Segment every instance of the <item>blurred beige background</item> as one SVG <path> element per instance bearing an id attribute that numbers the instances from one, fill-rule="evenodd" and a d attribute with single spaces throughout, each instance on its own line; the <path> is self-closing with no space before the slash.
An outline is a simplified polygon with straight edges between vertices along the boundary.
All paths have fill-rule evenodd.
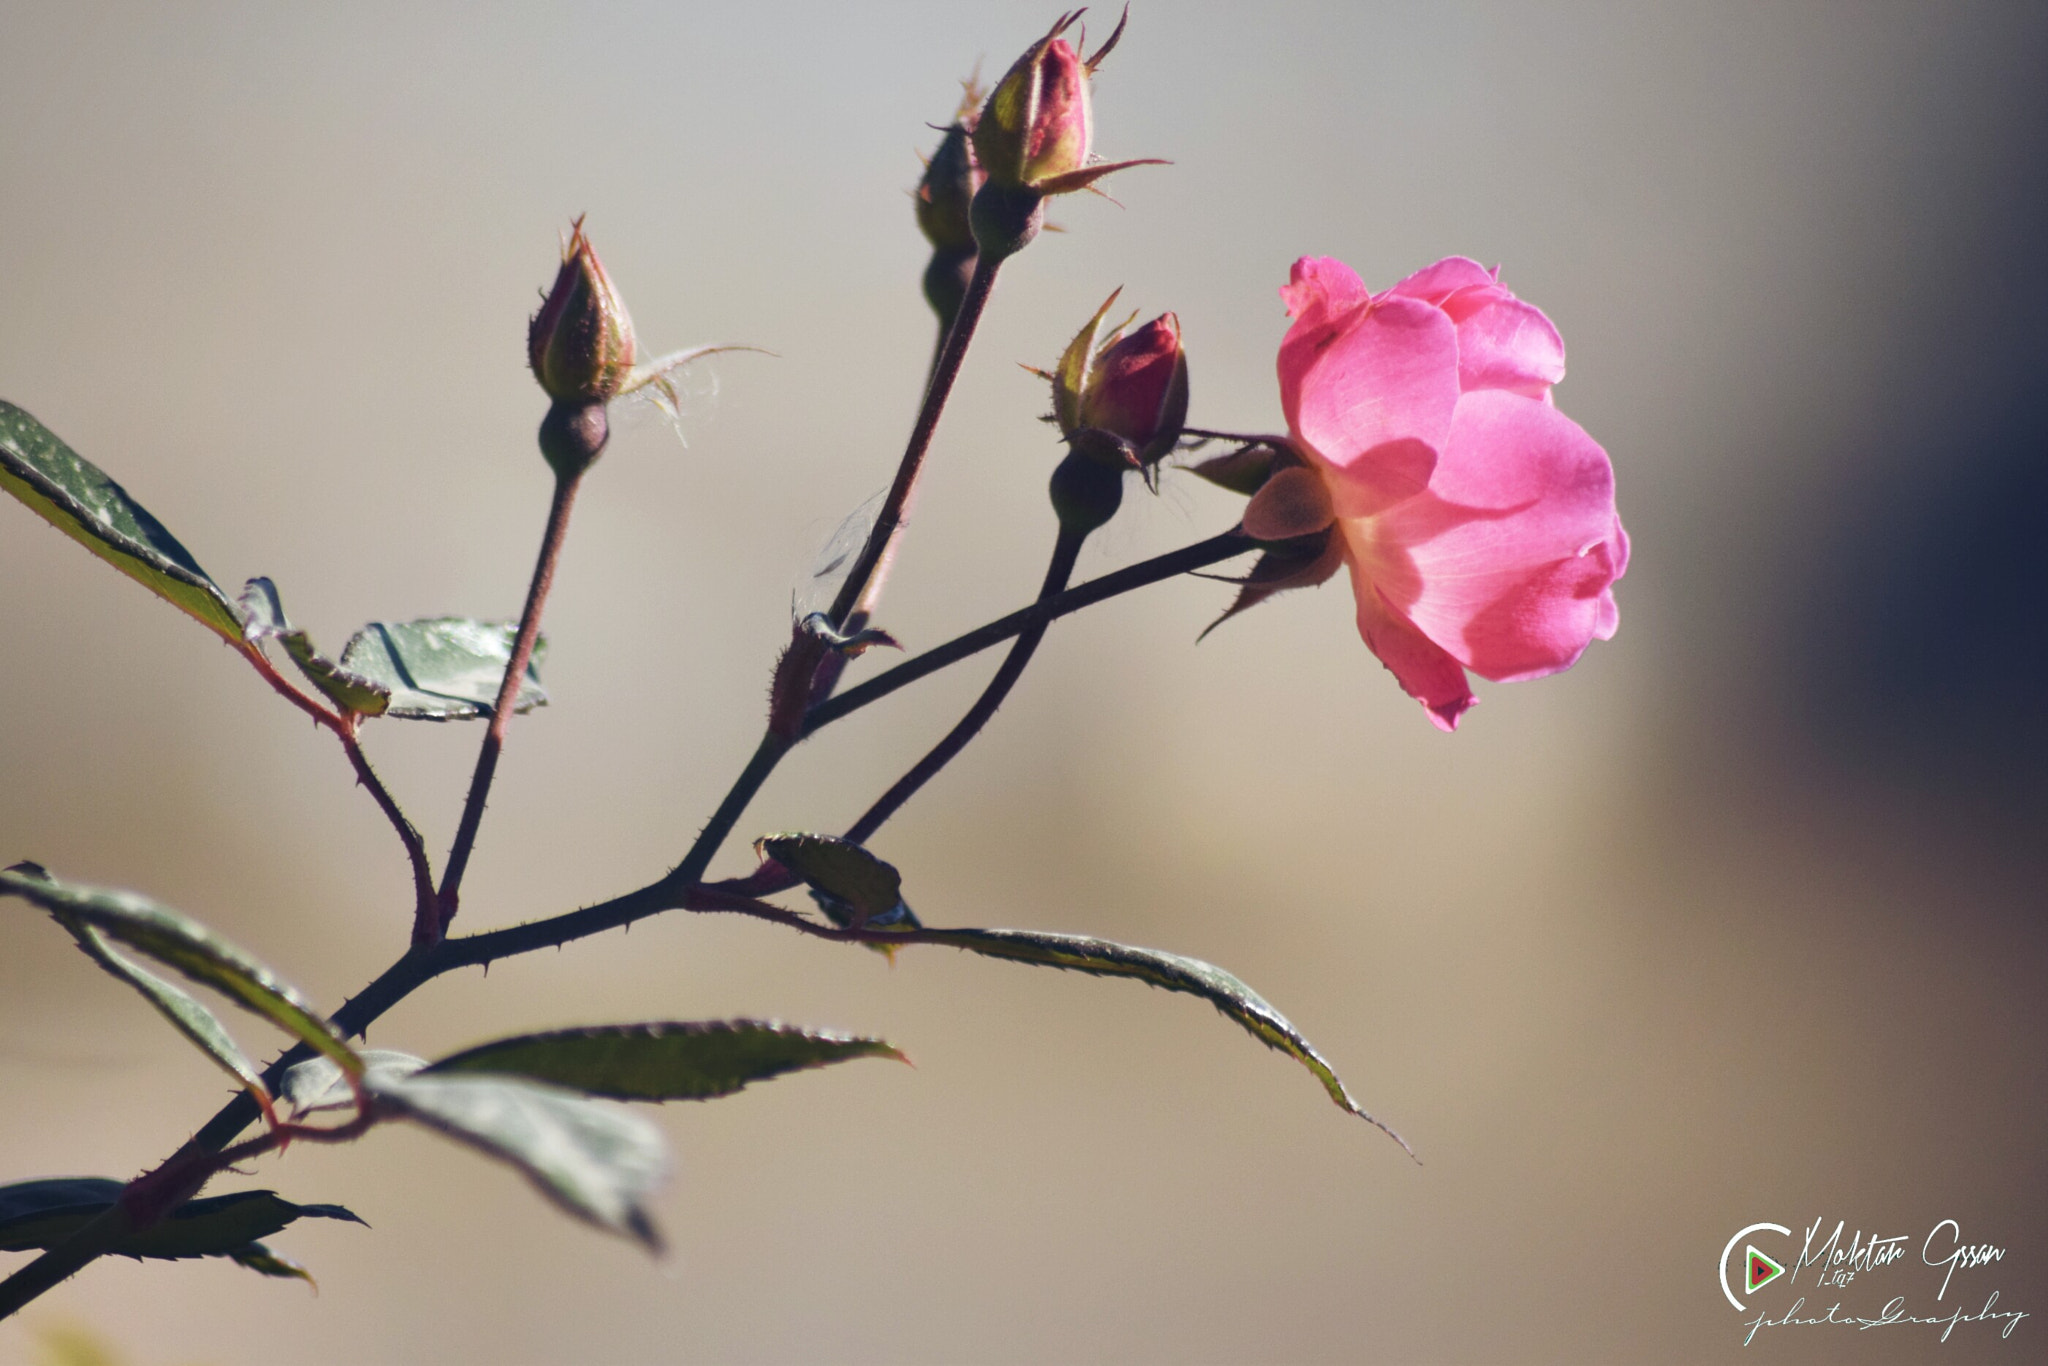
<path id="1" fill-rule="evenodd" d="M 1064 226 L 1010 268 L 940 438 L 884 621 L 922 647 L 1024 601 L 1050 544 L 1043 389 L 1014 363 L 1047 363 L 1110 287 L 1184 322 L 1200 424 L 1274 427 L 1279 285 L 1298 254 L 1337 254 L 1379 286 L 1446 253 L 1478 255 L 1559 323 L 1572 355 L 1559 403 L 1611 450 L 1635 551 L 1618 636 L 1559 679 L 1495 688 L 1454 738 L 1437 734 L 1356 639 L 1343 584 L 1285 598 L 1193 645 L 1228 590 L 1191 579 L 1064 622 L 986 737 L 876 840 L 927 921 L 1087 931 L 1209 958 L 1240 973 L 1294 1019 L 1427 1164 L 1331 1109 L 1312 1080 L 1188 998 L 926 949 L 882 960 L 752 923 L 686 915 L 438 983 L 384 1020 L 372 1042 L 429 1053 L 523 1027 L 748 1013 L 886 1034 L 918 1068 L 861 1063 L 659 1113 L 679 1166 L 659 1205 L 675 1251 L 661 1264 L 560 1217 L 503 1170 L 408 1133 L 264 1163 L 248 1184 L 351 1205 L 376 1226 L 306 1225 L 275 1240 L 320 1275 L 321 1297 L 220 1264 L 101 1264 L 0 1329 L 0 1360 L 32 1360 L 40 1331 L 83 1323 L 132 1363 L 716 1361 L 2029 1361 L 2048 1330 L 2048 1181 L 2042 1174 L 2048 495 L 2043 418 L 2048 21 L 2031 5 L 1197 6 L 1141 3 L 1096 88 L 1100 152 L 1173 159 L 1055 208 Z M 8 5 L 0 8 L 0 388 L 121 479 L 230 587 L 261 572 L 330 647 L 368 618 L 516 613 L 547 494 L 522 330 L 572 215 L 588 224 L 650 345 L 746 340 L 780 355 L 720 358 L 694 384 L 682 445 L 655 419 L 616 438 L 586 493 L 550 614 L 552 707 L 515 728 L 464 901 L 468 928 L 543 916 L 640 884 L 669 866 L 752 746 L 792 587 L 841 516 L 887 482 L 931 341 L 906 187 L 976 60 L 993 76 L 1051 20 L 1041 5 Z M 146 891 L 214 924 L 335 1004 L 403 945 L 408 881 L 392 837 L 335 750 L 208 636 L 10 503 L 0 513 L 0 857 Z M 131 1173 L 161 1157 L 222 1099 L 217 1075 L 26 907 L 0 906 L 0 1177 Z M 1986 1328 L 1768 1331 L 1747 1352 L 1714 1270 L 1727 1237 L 1757 1220 L 1919 1234 L 1944 1216 L 2009 1252 L 1963 1294 L 2036 1315 L 2005 1342 Z M 742 829 L 838 828 L 945 727 L 986 675 L 983 661 L 832 730 L 787 764 Z M 479 733 L 387 721 L 368 745 L 438 853 L 446 846 Z M 1182 475 L 1096 538 L 1089 574 L 1228 526 L 1234 502 Z M 1933 1279 L 1904 1267 L 1889 1292 L 1931 1302 Z"/>

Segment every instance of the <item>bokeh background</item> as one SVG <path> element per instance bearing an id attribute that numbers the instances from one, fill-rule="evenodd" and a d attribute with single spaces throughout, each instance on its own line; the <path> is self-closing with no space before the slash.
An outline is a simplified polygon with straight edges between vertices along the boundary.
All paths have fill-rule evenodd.
<path id="1" fill-rule="evenodd" d="M 876 840 L 927 921 L 1097 932 L 1226 964 L 1290 1014 L 1425 1162 L 1329 1107 L 1313 1080 L 1186 997 L 926 949 L 883 960 L 750 922 L 686 915 L 437 983 L 385 1019 L 372 1041 L 428 1054 L 511 1030 L 620 1019 L 763 1014 L 887 1035 L 918 1064 L 861 1063 L 659 1113 L 679 1161 L 659 1208 L 675 1249 L 661 1264 L 561 1217 L 509 1174 L 427 1135 L 288 1154 L 241 1183 L 353 1206 L 376 1226 L 304 1225 L 275 1240 L 320 1275 L 321 1297 L 225 1265 L 102 1263 L 0 1329 L 0 1360 L 33 1360 L 42 1335 L 82 1324 L 130 1363 L 714 1361 L 1713 1361 L 1744 1355 L 1714 1264 L 1729 1235 L 1761 1219 L 1914 1235 L 1946 1216 L 2009 1252 L 1959 1296 L 2036 1314 L 2008 1342 L 1965 1324 L 1942 1350 L 1957 1362 L 2035 1359 L 2048 1321 L 2048 1180 L 2041 1165 L 2048 796 L 2048 384 L 2048 16 L 2037 5 L 1142 5 L 1096 87 L 1099 151 L 1174 160 L 1055 206 L 1062 225 L 1010 268 L 944 427 L 884 620 L 920 647 L 1025 601 L 1051 539 L 1044 391 L 1016 362 L 1047 363 L 1110 288 L 1185 325 L 1198 423 L 1274 428 L 1278 287 L 1298 254 L 1337 254 L 1379 286 L 1446 253 L 1480 256 L 1557 321 L 1571 349 L 1560 404 L 1611 450 L 1635 550 L 1618 637 L 1554 680 L 1494 688 L 1456 736 L 1438 735 L 1357 640 L 1344 584 L 1286 597 L 1194 644 L 1228 590 L 1185 580 L 1063 622 L 988 735 Z M 752 747 L 792 591 L 839 520 L 888 480 L 931 347 L 907 191 L 967 72 L 996 75 L 1052 18 L 1041 5 L 8 5 L 0 10 L 0 388 L 129 485 L 226 585 L 261 572 L 330 647 L 368 618 L 516 614 L 546 501 L 522 331 L 568 219 L 582 211 L 649 344 L 750 341 L 778 355 L 719 358 L 693 382 L 681 442 L 652 414 L 616 438 L 586 492 L 550 615 L 552 707 L 515 727 L 463 904 L 469 928 L 550 915 L 666 870 Z M 0 515 L 0 857 L 145 891 L 208 921 L 336 1004 L 403 945 L 408 883 L 399 850 L 335 749 L 208 636 L 11 503 Z M 222 1099 L 218 1075 L 29 909 L 0 907 L 0 1177 L 132 1173 L 166 1153 Z M 987 674 L 984 660 L 829 731 L 784 766 L 741 832 L 840 827 L 949 723 Z M 436 850 L 446 848 L 479 733 L 386 721 L 368 745 Z M 1096 539 L 1088 574 L 1227 527 L 1235 502 L 1183 474 Z M 1923 1360 L 1933 1332 L 1766 1331 L 1747 1356 L 1778 1361 Z M 1933 1280 L 1908 1266 L 1870 1289 L 1931 1303 Z"/>

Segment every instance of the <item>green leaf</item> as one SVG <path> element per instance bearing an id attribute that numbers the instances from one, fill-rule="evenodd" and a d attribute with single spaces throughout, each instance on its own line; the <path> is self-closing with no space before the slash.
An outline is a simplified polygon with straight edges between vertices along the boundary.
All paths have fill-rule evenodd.
<path id="1" fill-rule="evenodd" d="M 109 1249 L 112 1253 L 139 1258 L 173 1259 L 234 1254 L 305 1216 L 366 1222 L 339 1205 L 297 1205 L 265 1189 L 192 1200 L 149 1229 L 124 1238 Z M 63 1241 L 119 1200 L 124 1183 L 104 1178 L 54 1178 L 0 1187 L 0 1251 L 45 1250 Z"/>
<path id="2" fill-rule="evenodd" d="M 1293 1057 L 1315 1075 L 1338 1106 L 1383 1130 L 1413 1156 L 1413 1151 L 1400 1135 L 1358 1105 L 1335 1072 L 1294 1025 L 1249 987 L 1229 972 L 1201 960 L 1089 937 L 1000 929 L 924 930 L 919 941 L 950 945 L 988 956 L 1106 976 L 1132 977 L 1165 989 L 1199 996 L 1267 1045 Z"/>
<path id="3" fill-rule="evenodd" d="M 235 1254 L 253 1242 L 276 1233 L 301 1218 L 314 1217 L 350 1221 L 367 1226 L 367 1222 L 343 1206 L 329 1204 L 299 1205 L 283 1199 L 273 1191 L 257 1190 L 189 1201 L 150 1229 L 124 1240 L 112 1250 L 118 1254 L 139 1257 L 172 1258 Z"/>
<path id="4" fill-rule="evenodd" d="M 269 1095 L 253 1063 L 249 1060 L 217 1017 L 186 992 L 123 958 L 104 942 L 98 931 L 82 923 L 67 920 L 66 925 L 83 951 L 102 968 L 133 986 L 185 1037 L 255 1096 L 266 1102 Z"/>
<path id="5" fill-rule="evenodd" d="M 457 720 L 489 716 L 509 662 L 517 627 L 506 623 L 487 623 L 468 618 L 446 617 L 391 624 L 374 621 L 355 634 L 345 646 L 340 662 L 343 669 L 391 693 L 387 716 L 406 719 Z M 514 713 L 524 713 L 547 702 L 537 671 L 545 653 L 545 637 L 537 641 L 515 702 Z"/>
<path id="6" fill-rule="evenodd" d="M 474 1047 L 433 1063 L 425 1074 L 482 1073 L 517 1076 L 617 1100 L 659 1101 L 714 1098 L 738 1091 L 752 1081 L 865 1056 L 884 1056 L 907 1062 L 902 1053 L 884 1041 L 741 1018 L 729 1021 L 665 1022 L 573 1029 L 505 1038 Z"/>
<path id="7" fill-rule="evenodd" d="M 104 1178 L 44 1178 L 0 1187 L 0 1251 L 21 1251 L 51 1246 L 118 1199 L 125 1186 L 120 1181 Z"/>
<path id="8" fill-rule="evenodd" d="M 267 1019 L 356 1075 L 363 1066 L 353 1049 L 304 998 L 257 960 L 192 920 L 135 893 L 64 882 L 10 868 L 0 872 L 0 894 L 18 895 L 53 914 L 68 928 L 88 926 L 197 981 L 222 992 L 247 1009 Z"/>
<path id="9" fill-rule="evenodd" d="M 380 1112 L 412 1119 L 520 1170 L 540 1192 L 569 1214 L 660 1251 L 661 1240 L 642 1202 L 666 1173 L 666 1149 L 658 1129 L 640 1117 L 537 1083 L 476 1076 L 419 1076 L 380 1079 L 370 1087 Z"/>
<path id="10" fill-rule="evenodd" d="M 914 929 L 918 924 L 901 897 L 901 876 L 896 868 L 855 843 L 832 836 L 803 833 L 786 833 L 766 836 L 756 842 L 756 852 L 781 864 L 824 898 L 836 900 L 852 913 L 842 919 L 828 902 L 821 899 L 821 906 L 840 925 L 862 923 L 878 929 L 898 923 Z"/>
<path id="11" fill-rule="evenodd" d="M 322 1056 L 288 1068 L 282 1080 L 279 1095 L 289 1105 L 294 1119 L 318 1112 L 354 1108 L 355 1098 L 347 1076 L 338 1065 Z M 372 1091 L 385 1080 L 401 1080 L 427 1066 L 425 1059 L 394 1050 L 362 1049 L 358 1054 L 364 1065 L 363 1079 L 366 1089 Z"/>
<path id="12" fill-rule="evenodd" d="M 346 710 L 366 716 L 381 716 L 390 704 L 391 690 L 340 667 L 320 654 L 305 631 L 292 626 L 286 618 L 279 594 L 270 579 L 261 577 L 249 579 L 238 601 L 245 618 L 243 638 L 253 645 L 275 637 L 303 675 L 331 700 Z"/>
<path id="13" fill-rule="evenodd" d="M 242 624 L 236 608 L 180 542 L 118 484 L 24 410 L 0 400 L 0 485 L 40 516 L 103 559 L 232 642 L 240 642 Z"/>

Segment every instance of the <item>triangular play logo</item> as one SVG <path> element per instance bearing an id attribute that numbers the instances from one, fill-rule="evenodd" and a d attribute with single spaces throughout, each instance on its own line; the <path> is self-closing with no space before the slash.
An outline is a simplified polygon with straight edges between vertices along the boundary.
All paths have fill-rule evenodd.
<path id="1" fill-rule="evenodd" d="M 1784 1267 L 1751 1245 L 1746 1247 L 1746 1269 L 1745 1284 L 1747 1293 L 1753 1293 L 1784 1274 Z"/>

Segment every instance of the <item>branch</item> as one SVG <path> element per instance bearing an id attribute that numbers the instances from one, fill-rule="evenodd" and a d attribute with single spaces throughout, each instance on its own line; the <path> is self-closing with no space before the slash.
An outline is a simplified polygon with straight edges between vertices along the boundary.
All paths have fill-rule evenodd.
<path id="1" fill-rule="evenodd" d="M 275 668 L 259 644 L 250 643 L 243 646 L 243 654 L 274 689 L 313 718 L 316 724 L 333 732 L 342 745 L 360 784 L 368 791 L 398 835 L 405 850 L 412 873 L 415 893 L 415 938 L 420 924 L 434 920 L 436 901 L 431 864 L 422 838 L 371 766 L 358 740 L 359 714 L 332 711 L 294 688 Z"/>
<path id="2" fill-rule="evenodd" d="M 1037 622 L 1048 622 L 1116 596 L 1255 550 L 1258 544 L 1234 528 L 1228 532 L 1114 572 L 1022 608 L 896 666 L 816 706 L 806 714 L 802 734 L 805 738 L 831 723 L 930 674 L 1023 632 Z"/>
<path id="3" fill-rule="evenodd" d="M 884 943 L 926 942 L 917 935 L 883 930 L 835 929 L 723 888 L 693 885 L 788 745 L 768 737 L 680 865 L 662 880 L 598 904 L 538 921 L 415 947 L 335 1012 L 330 1020 L 345 1037 L 355 1037 L 424 984 L 447 972 L 570 943 L 673 909 L 737 912 L 777 923 L 815 937 L 842 941 Z M 1234 529 L 1046 598 L 910 660 L 811 710 L 805 719 L 804 736 L 907 684 L 1040 624 L 1118 595 L 1244 553 L 1257 545 Z M 0 1319 L 8 1315 L 89 1264 L 125 1235 L 114 1217 L 102 1215 L 62 1244 L 0 1282 Z M 256 1102 L 244 1091 L 225 1104 L 179 1153 L 194 1149 L 217 1153 L 260 1116 Z M 314 1055 L 303 1043 L 280 1055 L 262 1074 L 266 1086 L 275 1091 L 286 1069 Z"/>
<path id="4" fill-rule="evenodd" d="M 582 470 L 557 476 L 543 539 L 507 667 L 496 698 L 439 891 L 437 912 L 414 924 L 414 946 L 434 943 L 441 939 L 457 911 L 460 887 L 478 830 L 517 697 L 539 633 L 540 622 L 564 540 Z"/>
<path id="5" fill-rule="evenodd" d="M 864 843 L 880 826 L 966 747 L 999 708 L 1033 656 L 1053 618 L 1042 615 L 1025 624 L 997 672 L 962 720 L 860 817 L 844 836 L 853 843 Z M 1065 589 L 1088 532 L 1061 527 L 1037 602 L 1043 603 Z"/>
<path id="6" fill-rule="evenodd" d="M 1001 260 L 984 253 L 978 258 L 966 294 L 948 332 L 894 480 L 858 559 L 842 584 L 829 614 L 835 627 L 841 629 L 900 530 L 907 513 L 907 507 L 941 415 L 993 289 Z"/>

